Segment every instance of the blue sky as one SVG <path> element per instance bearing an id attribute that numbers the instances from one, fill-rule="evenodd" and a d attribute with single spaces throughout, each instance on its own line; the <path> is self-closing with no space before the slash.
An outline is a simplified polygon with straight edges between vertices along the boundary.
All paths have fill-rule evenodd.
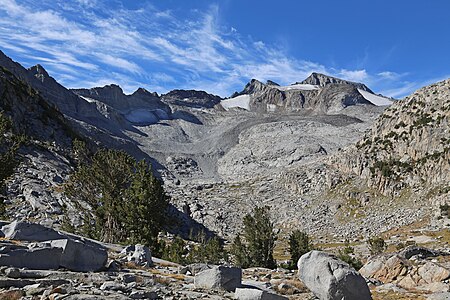
<path id="1" fill-rule="evenodd" d="M 71 88 L 101 86 L 112 83 L 120 84 L 128 94 L 140 87 L 163 93 L 175 88 L 204 90 L 223 96 L 229 96 L 235 91 L 240 91 L 250 79 L 271 80 L 287 85 L 302 80 L 314 71 L 365 83 L 377 93 L 400 98 L 427 84 L 450 77 L 450 0 L 421 1 L 417 0 L 370 0 L 275 1 L 225 0 L 221 1 L 179 0 L 144 1 L 60 0 L 0 0 L 0 49 L 15 60 L 27 67 L 40 63 L 62 84 Z"/>

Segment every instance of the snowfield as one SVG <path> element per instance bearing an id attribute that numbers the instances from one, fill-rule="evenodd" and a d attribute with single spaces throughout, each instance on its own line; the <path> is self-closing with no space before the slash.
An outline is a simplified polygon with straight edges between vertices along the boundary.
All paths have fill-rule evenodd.
<path id="1" fill-rule="evenodd" d="M 283 86 L 273 86 L 276 88 L 281 91 L 296 90 L 307 90 L 305 91 L 311 90 L 315 90 L 319 89 L 319 86 L 315 85 L 307 84 L 293 84 L 295 85 Z"/>
<path id="2" fill-rule="evenodd" d="M 80 95 L 79 97 L 90 103 L 96 102 L 97 101 L 93 99 L 88 97 L 82 96 Z"/>
<path id="3" fill-rule="evenodd" d="M 373 104 L 377 106 L 387 106 L 392 104 L 393 102 L 391 99 L 376 95 L 369 92 L 365 91 L 361 89 L 358 89 L 359 93 L 367 100 L 371 102 Z"/>
<path id="4" fill-rule="evenodd" d="M 227 110 L 231 108 L 238 107 L 248 110 L 249 110 L 250 96 L 251 95 L 241 95 L 239 96 L 221 101 L 220 103 L 225 110 Z"/>
<path id="5" fill-rule="evenodd" d="M 164 119 L 168 119 L 168 114 L 164 111 L 159 109 L 155 110 L 140 109 L 136 109 L 129 112 L 129 113 L 125 114 L 125 118 L 132 123 L 143 125 L 156 124 L 159 120 Z"/>

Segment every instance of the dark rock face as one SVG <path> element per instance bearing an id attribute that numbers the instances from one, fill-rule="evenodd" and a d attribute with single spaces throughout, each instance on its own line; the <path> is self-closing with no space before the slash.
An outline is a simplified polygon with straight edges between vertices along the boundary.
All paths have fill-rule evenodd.
<path id="1" fill-rule="evenodd" d="M 21 85 L 29 85 L 28 89 L 37 91 L 43 102 L 47 106 L 68 117 L 88 124 L 101 131 L 105 131 L 116 134 L 120 134 L 120 130 L 117 125 L 106 118 L 98 111 L 95 103 L 90 103 L 76 95 L 61 85 L 53 78 L 52 78 L 41 65 L 37 65 L 29 69 L 25 69 L 19 64 L 13 61 L 2 52 L 0 50 L 0 65 L 9 79 L 14 82 L 21 81 Z M 77 128 L 81 131 L 85 131 L 81 128 Z M 77 124 L 73 127 L 79 127 Z M 73 126 L 75 122 L 71 122 Z"/>
<path id="2" fill-rule="evenodd" d="M 220 97 L 215 95 L 209 94 L 203 91 L 191 90 L 180 90 L 176 89 L 166 94 L 162 95 L 162 100 L 165 102 L 182 106 L 196 107 L 201 108 L 211 108 L 218 104 L 223 99 Z"/>
<path id="3" fill-rule="evenodd" d="M 292 86 L 299 85 L 312 85 L 317 87 L 309 89 L 295 88 L 283 88 L 272 82 L 265 84 L 255 79 L 253 79 L 247 84 L 242 92 L 234 94 L 234 96 L 245 95 L 251 95 L 250 110 L 260 112 L 269 112 L 282 111 L 286 112 L 307 111 L 318 113 L 325 113 L 336 112 L 349 106 L 361 104 L 373 105 L 359 93 L 358 89 L 365 90 L 371 92 L 364 84 L 355 83 L 327 76 L 321 74 L 313 73 L 309 78 Z"/>
<path id="4" fill-rule="evenodd" d="M 160 100 L 160 98 L 157 93 L 148 91 L 142 88 L 140 88 L 130 95 L 125 95 L 122 89 L 117 85 L 112 84 L 101 87 L 97 87 L 89 89 L 74 89 L 72 90 L 75 94 L 97 100 L 102 102 L 123 113 L 126 113 L 136 107 L 144 109 L 153 110 L 159 109 L 165 111 L 166 113 L 170 113 L 170 108 Z"/>
<path id="5" fill-rule="evenodd" d="M 346 107 L 359 104 L 373 105 L 361 95 L 358 91 L 358 87 L 354 85 L 350 84 L 333 83 L 325 86 L 323 88 L 319 93 L 315 101 L 312 102 L 317 105 L 319 110 L 327 112 L 332 111 L 338 111 Z"/>
<path id="6" fill-rule="evenodd" d="M 4 112 L 11 117 L 16 131 L 24 133 L 31 137 L 44 141 L 55 141 L 59 144 L 65 146 L 69 146 L 73 137 L 76 133 L 60 111 L 51 104 L 50 104 L 38 93 L 28 85 L 19 80 L 6 69 L 0 69 L 0 91 L 2 95 L 0 102 L 0 110 Z"/>
<path id="7" fill-rule="evenodd" d="M 342 84 L 355 86 L 357 88 L 367 91 L 372 92 L 368 87 L 361 83 L 352 82 L 337 78 L 322 74 L 313 72 L 310 76 L 301 82 L 298 83 L 303 84 L 307 84 L 316 85 L 322 87 L 324 87 L 330 84 Z"/>
<path id="8" fill-rule="evenodd" d="M 99 246 L 100 245 L 95 246 L 87 244 L 81 241 L 68 238 L 69 239 L 53 240 L 50 244 L 53 249 L 61 249 L 61 256 L 58 265 L 69 270 L 81 272 L 98 271 L 105 267 L 108 258 L 106 250 Z"/>

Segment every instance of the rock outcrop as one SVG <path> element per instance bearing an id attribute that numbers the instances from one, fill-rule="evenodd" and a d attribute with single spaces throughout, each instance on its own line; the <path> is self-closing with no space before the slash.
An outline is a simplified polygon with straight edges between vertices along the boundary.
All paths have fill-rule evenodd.
<path id="1" fill-rule="evenodd" d="M 142 88 L 140 88 L 132 94 L 128 95 L 124 94 L 123 90 L 117 85 L 112 84 L 101 87 L 97 87 L 89 89 L 72 89 L 71 91 L 80 96 L 90 99 L 94 99 L 110 106 L 111 107 L 124 114 L 128 114 L 134 110 L 139 109 L 151 111 L 155 111 L 159 110 L 165 113 L 167 119 L 170 114 L 170 109 L 168 105 L 162 102 L 157 93 L 148 91 Z"/>
<path id="2" fill-rule="evenodd" d="M 212 108 L 220 102 L 222 98 L 218 96 L 210 94 L 204 91 L 190 90 L 180 90 L 176 89 L 169 92 L 161 96 L 162 101 L 174 105 L 184 106 L 196 108 Z"/>
<path id="3" fill-rule="evenodd" d="M 448 282 L 450 278 L 450 270 L 448 262 L 443 258 L 448 257 L 450 253 L 444 253 L 425 248 L 421 248 L 413 246 L 397 253 L 383 254 L 370 258 L 364 266 L 359 271 L 364 277 L 378 281 L 384 284 L 392 284 L 408 290 L 423 290 L 429 292 L 444 292 L 449 290 L 450 286 Z"/>
<path id="4" fill-rule="evenodd" d="M 408 188 L 417 190 L 424 189 L 428 191 L 435 189 L 438 191 L 434 195 L 448 195 L 450 178 L 450 124 L 450 79 L 423 88 L 402 100 L 395 103 L 380 116 L 365 137 L 355 145 L 333 157 L 331 163 L 337 168 L 345 172 L 352 173 L 366 179 L 369 186 L 377 189 L 387 195 L 395 195 Z"/>
<path id="5" fill-rule="evenodd" d="M 346 263 L 341 261 L 334 256 L 320 251 L 311 251 L 301 257 L 298 262 L 298 272 L 300 280 L 321 300 L 339 300 L 343 299 L 354 300 L 368 300 L 372 299 L 371 294 L 364 278 Z"/>
<path id="6" fill-rule="evenodd" d="M 8 266 L 18 268 L 22 268 L 42 270 L 64 268 L 73 271 L 81 272 L 98 271 L 105 267 L 107 260 L 107 253 L 104 247 L 93 242 L 87 242 L 82 239 L 77 239 L 38 224 L 14 221 L 10 224 L 4 225 L 1 230 L 7 240 L 2 241 L 2 249 L 0 252 L 0 265 Z"/>

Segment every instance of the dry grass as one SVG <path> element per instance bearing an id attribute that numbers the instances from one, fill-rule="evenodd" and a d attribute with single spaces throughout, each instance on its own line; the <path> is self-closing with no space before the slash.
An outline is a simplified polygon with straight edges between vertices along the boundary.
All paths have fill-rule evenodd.
<path id="1" fill-rule="evenodd" d="M 17 300 L 21 299 L 24 295 L 24 292 L 19 290 L 15 290 L 13 291 L 7 291 L 0 294 L 0 300 Z"/>
<path id="2" fill-rule="evenodd" d="M 284 240 L 280 240 L 280 241 L 276 243 L 273 253 L 273 255 L 274 259 L 278 261 L 283 261 L 288 260 L 292 257 L 291 256 L 289 252 L 289 248 L 288 241 Z"/>
<path id="3" fill-rule="evenodd" d="M 405 226 L 400 227 L 391 229 L 391 230 L 384 232 L 381 236 L 382 238 L 387 239 L 391 236 L 395 235 L 402 236 L 406 237 L 409 236 L 421 235 L 420 230 L 420 229 L 425 227 L 430 223 L 430 219 L 429 218 L 425 218 L 423 219 Z"/>
<path id="4" fill-rule="evenodd" d="M 180 265 L 175 263 L 170 262 L 166 261 L 168 262 L 162 262 L 164 261 L 156 263 L 154 264 L 162 267 L 176 267 Z"/>
<path id="5" fill-rule="evenodd" d="M 140 266 L 135 263 L 130 261 L 131 262 L 124 262 L 123 265 L 124 268 L 128 269 L 141 270 L 148 271 L 149 269 L 148 267 Z"/>
<path id="6" fill-rule="evenodd" d="M 149 272 L 155 275 L 155 279 L 157 277 L 164 277 L 170 279 L 174 279 L 179 281 L 183 281 L 186 277 L 185 275 L 181 274 L 165 273 L 159 270 L 155 269 L 150 269 Z"/>
<path id="7" fill-rule="evenodd" d="M 296 279 L 292 279 L 288 280 L 281 280 L 274 286 L 274 290 L 278 293 L 284 295 L 291 295 L 310 292 L 309 291 L 303 284 L 302 284 L 300 280 Z M 278 285 L 282 283 L 284 283 L 289 287 L 280 289 Z"/>
<path id="8" fill-rule="evenodd" d="M 372 294 L 373 300 L 420 300 L 424 300 L 427 298 L 424 296 L 419 294 L 403 293 L 398 293 L 391 291 L 392 292 L 388 292 L 380 293 L 372 290 Z"/>
<path id="9" fill-rule="evenodd" d="M 1 237 L 0 240 L 1 241 L 9 242 L 15 245 L 22 245 L 24 244 L 19 241 L 15 240 L 14 240 L 7 238 Z"/>
<path id="10" fill-rule="evenodd" d="M 173 283 L 173 279 L 167 277 L 161 276 L 155 276 L 154 279 L 154 281 L 158 283 L 163 285 L 168 286 L 172 283 Z"/>
<path id="11" fill-rule="evenodd" d="M 450 244 L 450 229 L 443 229 L 438 231 L 424 232 L 424 234 L 428 235 L 436 239 L 438 244 Z"/>

